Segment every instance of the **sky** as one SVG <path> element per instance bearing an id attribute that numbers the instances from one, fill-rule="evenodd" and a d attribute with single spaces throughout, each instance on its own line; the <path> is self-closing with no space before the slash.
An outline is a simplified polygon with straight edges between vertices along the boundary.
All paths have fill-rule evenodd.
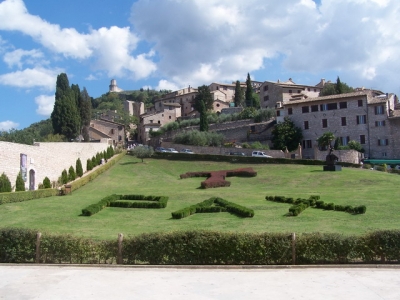
<path id="1" fill-rule="evenodd" d="M 66 73 L 71 84 L 78 84 L 81 89 L 85 86 L 90 96 L 96 98 L 108 92 L 110 81 L 116 78 L 118 86 L 124 90 L 136 90 L 142 88 L 175 90 L 189 86 L 196 87 L 214 82 L 231 83 L 237 80 L 245 81 L 248 72 L 255 81 L 283 81 L 291 78 L 297 84 L 316 85 L 322 78 L 336 82 L 337 77 L 352 87 L 364 87 L 380 90 L 386 93 L 400 94 L 398 75 L 400 68 L 400 0 L 161 0 L 71 0 L 65 1 L 43 0 L 0 0 L 0 130 L 23 129 L 33 123 L 49 118 L 53 108 L 57 74 Z"/>

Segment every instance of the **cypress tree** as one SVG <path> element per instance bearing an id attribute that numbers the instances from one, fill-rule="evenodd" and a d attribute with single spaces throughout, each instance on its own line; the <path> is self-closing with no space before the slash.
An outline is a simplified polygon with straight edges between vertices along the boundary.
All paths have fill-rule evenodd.
<path id="1" fill-rule="evenodd" d="M 21 172 L 19 172 L 17 177 L 16 180 L 16 186 L 15 191 L 25 191 L 25 184 L 23 180 Z"/>
<path id="2" fill-rule="evenodd" d="M 234 99 L 235 107 L 241 107 L 243 104 L 243 91 L 241 87 L 240 82 L 238 79 L 236 82 L 235 90 L 235 94 Z"/>
<path id="3" fill-rule="evenodd" d="M 208 131 L 208 126 L 207 111 L 205 105 L 203 101 L 201 101 L 200 106 L 200 131 Z"/>
<path id="4" fill-rule="evenodd" d="M 62 171 L 61 180 L 61 184 L 65 184 L 68 183 L 68 174 L 66 170 L 65 169 Z"/>
<path id="5" fill-rule="evenodd" d="M 79 157 L 76 162 L 76 174 L 78 177 L 82 177 L 83 173 L 83 169 L 81 160 L 80 159 Z"/>
<path id="6" fill-rule="evenodd" d="M 68 180 L 70 181 L 74 181 L 76 178 L 76 174 L 74 169 L 73 166 L 70 166 L 68 173 Z"/>
<path id="7" fill-rule="evenodd" d="M 253 90 L 251 82 L 251 79 L 249 74 L 248 72 L 246 82 L 246 86 L 245 97 L 246 107 L 253 107 Z"/>

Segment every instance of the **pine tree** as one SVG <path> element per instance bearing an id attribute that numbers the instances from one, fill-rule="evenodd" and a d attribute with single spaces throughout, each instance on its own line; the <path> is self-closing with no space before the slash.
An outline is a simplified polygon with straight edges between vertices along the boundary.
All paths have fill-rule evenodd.
<path id="1" fill-rule="evenodd" d="M 246 107 L 253 107 L 253 90 L 251 82 L 251 79 L 249 74 L 248 72 L 246 82 L 246 86 L 245 97 Z"/>
<path id="2" fill-rule="evenodd" d="M 235 107 L 239 107 L 243 106 L 243 101 L 244 97 L 242 88 L 240 84 L 240 80 L 236 81 L 235 92 L 235 97 L 234 99 Z"/>
<path id="3" fill-rule="evenodd" d="M 19 172 L 17 177 L 16 180 L 16 186 L 15 191 L 25 191 L 25 184 L 23 180 L 21 172 Z"/>

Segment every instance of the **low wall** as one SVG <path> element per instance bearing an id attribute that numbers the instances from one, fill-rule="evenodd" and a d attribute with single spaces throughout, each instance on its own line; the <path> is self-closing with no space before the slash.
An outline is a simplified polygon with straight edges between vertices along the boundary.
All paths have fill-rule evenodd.
<path id="1" fill-rule="evenodd" d="M 36 143 L 33 146 L 29 145 L 5 142 L 0 142 L 0 174 L 4 172 L 10 180 L 12 186 L 15 187 L 16 178 L 20 170 L 20 154 L 27 154 L 27 178 L 25 184 L 26 189 L 30 189 L 30 171 L 34 172 L 34 189 L 37 189 L 39 184 L 43 182 L 43 180 L 46 176 L 52 181 L 57 181 L 64 169 L 68 170 L 71 165 L 75 168 L 77 158 L 81 159 L 84 172 L 86 169 L 86 163 L 87 159 L 91 158 L 99 152 L 106 150 L 109 145 L 108 143 Z"/>
<path id="2" fill-rule="evenodd" d="M 355 150 L 335 150 L 334 149 L 333 154 L 337 156 L 339 162 L 344 162 L 356 164 L 359 164 L 362 158 L 363 158 L 363 154 Z M 318 160 L 322 160 L 325 161 L 326 157 L 329 153 L 329 151 L 321 151 L 317 148 L 315 148 L 314 151 L 314 159 Z"/>
<path id="3" fill-rule="evenodd" d="M 214 147 L 196 146 L 177 144 L 170 142 L 162 142 L 160 147 L 169 148 L 174 148 L 178 151 L 186 148 L 190 149 L 194 152 L 200 154 L 226 155 L 229 155 L 229 152 L 238 152 L 245 153 L 246 156 L 251 156 L 252 151 L 259 150 L 261 149 L 233 148 L 223 147 Z M 275 158 L 285 158 L 285 153 L 280 150 L 260 150 L 271 156 Z"/>

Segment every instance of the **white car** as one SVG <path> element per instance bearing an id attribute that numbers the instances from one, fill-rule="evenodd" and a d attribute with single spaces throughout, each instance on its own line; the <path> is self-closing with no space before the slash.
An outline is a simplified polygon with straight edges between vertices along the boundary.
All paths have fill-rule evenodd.
<path id="1" fill-rule="evenodd" d="M 165 152 L 170 153 L 178 153 L 178 151 L 173 148 L 165 148 Z"/>
<path id="2" fill-rule="evenodd" d="M 194 154 L 194 152 L 192 150 L 188 149 L 183 149 L 180 151 L 181 153 Z"/>
<path id="3" fill-rule="evenodd" d="M 272 156 L 266 155 L 265 152 L 259 151 L 253 151 L 252 153 L 252 157 L 259 157 L 272 158 Z"/>

